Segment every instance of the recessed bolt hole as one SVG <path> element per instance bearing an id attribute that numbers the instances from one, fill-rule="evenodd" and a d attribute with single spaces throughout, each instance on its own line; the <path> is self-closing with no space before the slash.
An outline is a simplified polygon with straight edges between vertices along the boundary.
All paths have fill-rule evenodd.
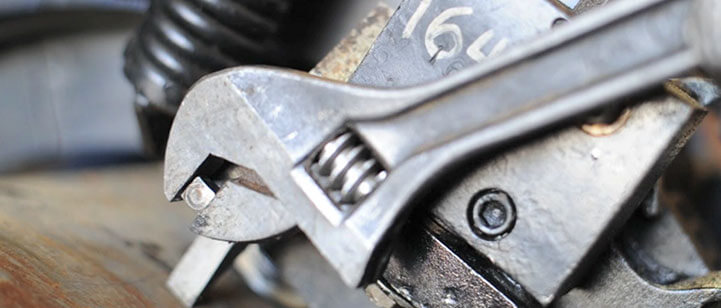
<path id="1" fill-rule="evenodd" d="M 491 240 L 496 240 L 500 239 L 509 233 L 515 224 L 516 217 L 515 206 L 510 196 L 506 193 L 497 189 L 486 189 L 479 192 L 472 197 L 469 205 L 468 216 L 469 223 L 473 231 L 479 236 L 484 239 Z"/>

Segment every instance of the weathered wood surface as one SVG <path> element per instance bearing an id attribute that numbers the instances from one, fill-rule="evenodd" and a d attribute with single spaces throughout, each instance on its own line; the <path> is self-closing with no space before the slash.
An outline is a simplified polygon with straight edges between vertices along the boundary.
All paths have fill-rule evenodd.
<path id="1" fill-rule="evenodd" d="M 192 211 L 182 204 L 169 204 L 162 195 L 162 174 L 160 166 L 153 164 L 117 167 L 107 169 L 5 176 L 0 179 L 0 307 L 181 307 L 179 303 L 165 287 L 165 282 L 171 269 L 194 237 L 187 227 L 192 218 Z M 269 307 L 248 292 L 233 271 L 224 275 L 205 300 L 214 307 Z"/>

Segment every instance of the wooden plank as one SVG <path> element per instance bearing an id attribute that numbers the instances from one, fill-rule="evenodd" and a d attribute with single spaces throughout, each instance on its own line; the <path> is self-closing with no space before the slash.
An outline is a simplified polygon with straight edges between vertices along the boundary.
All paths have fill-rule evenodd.
<path id="1" fill-rule="evenodd" d="M 165 287 L 165 282 L 170 271 L 194 237 L 187 227 L 193 216 L 191 210 L 182 204 L 169 204 L 162 195 L 162 174 L 160 165 L 151 164 L 64 173 L 60 172 L 5 176 L 0 179 L 0 307 L 180 307 L 181 305 Z M 237 274 L 231 272 L 224 275 L 205 300 L 214 307 L 237 306 L 270 307 L 244 288 Z"/>

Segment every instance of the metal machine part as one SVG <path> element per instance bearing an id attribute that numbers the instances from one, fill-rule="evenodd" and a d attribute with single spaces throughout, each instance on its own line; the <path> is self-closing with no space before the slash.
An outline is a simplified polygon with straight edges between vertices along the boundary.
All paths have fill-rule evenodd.
<path id="1" fill-rule="evenodd" d="M 287 219 L 268 223 L 266 236 L 283 232 L 296 223 L 350 285 L 359 286 L 375 275 L 386 251 L 383 245 L 395 229 L 396 223 L 409 209 L 409 204 L 432 182 L 448 171 L 448 167 L 518 139 L 522 136 L 569 120 L 624 96 L 658 85 L 665 79 L 699 67 L 715 74 L 716 53 L 707 39 L 700 39 L 714 27 L 713 1 L 621 1 L 584 16 L 534 41 L 489 61 L 425 86 L 400 90 L 380 90 L 327 82 L 291 72 L 257 68 L 242 68 L 211 75 L 196 85 L 186 98 L 172 130 L 166 157 L 165 189 L 168 199 L 180 200 L 183 189 L 197 176 L 212 177 L 220 172 L 218 161 L 250 170 L 260 178 L 277 202 L 270 202 L 261 209 Z M 363 201 L 353 204 L 339 204 L 326 194 L 307 169 L 324 144 L 349 129 L 361 139 L 389 174 Z M 219 193 L 227 192 L 225 198 L 212 200 L 209 207 L 237 207 L 241 200 L 259 192 L 239 185 L 241 178 L 219 184 Z M 550 301 L 560 285 L 534 294 L 543 303 Z M 605 222 L 623 221 L 623 210 Z M 519 92 L 512 89 L 518 84 L 533 85 Z M 276 103 L 293 100 L 293 105 L 280 105 Z M 455 119 L 453 125 L 446 122 L 447 117 Z"/>
<path id="2" fill-rule="evenodd" d="M 496 281 L 490 282 L 489 278 L 497 278 L 504 274 L 499 271 L 487 260 L 478 257 L 466 258 L 457 250 L 450 248 L 448 244 L 441 239 L 443 231 L 437 227 L 406 229 L 402 237 L 407 239 L 396 244 L 392 255 L 381 277 L 380 283 L 387 285 L 390 291 L 407 301 L 414 307 L 442 307 L 453 306 L 476 307 L 516 307 L 532 304 L 532 300 L 522 295 L 516 298 L 508 298 L 519 294 L 518 290 L 500 289 L 501 284 Z M 446 241 L 452 236 L 446 235 Z"/>
<path id="3" fill-rule="evenodd" d="M 718 274 L 708 272 L 689 240 L 669 213 L 665 212 L 656 218 L 648 219 L 639 211 L 608 251 L 600 255 L 596 266 L 584 282 L 552 303 L 553 307 L 698 307 L 721 300 L 721 289 L 713 280 Z M 503 271 L 493 273 L 494 265 L 476 255 L 474 249 L 466 246 L 454 236 L 433 223 L 423 223 L 423 220 L 411 219 L 411 224 L 406 230 L 409 238 L 430 239 L 397 244 L 400 248 L 391 259 L 381 281 L 391 286 L 385 292 L 392 292 L 393 299 L 399 297 L 409 303 L 408 307 L 441 307 L 460 306 L 497 307 L 510 306 L 535 307 L 539 304 L 520 297 L 512 302 L 487 302 L 500 300 L 496 296 L 519 294 L 510 284 L 502 293 L 487 290 L 473 293 L 468 286 L 484 282 L 487 277 L 498 277 Z M 649 273 L 672 273 L 677 277 L 685 277 L 660 282 L 644 275 Z M 463 275 L 480 270 L 483 276 L 470 278 Z M 465 270 L 456 268 L 459 264 L 467 266 Z M 637 260 L 640 254 L 644 255 L 642 263 Z M 629 247 L 629 241 L 641 246 Z M 690 277 L 694 279 L 679 282 Z M 661 264 L 669 264 L 668 269 Z"/>
<path id="4" fill-rule="evenodd" d="M 545 197 L 563 191 L 566 197 L 573 198 L 565 202 L 555 203 L 560 206 L 580 203 L 585 205 L 588 195 L 594 195 L 593 190 L 604 190 L 598 192 L 603 195 L 608 193 L 605 191 L 606 185 L 598 186 L 599 178 L 603 179 L 605 176 L 590 176 L 594 173 L 588 173 L 590 179 L 577 181 L 565 177 L 577 173 L 572 170 L 585 170 L 577 168 L 567 168 L 568 162 L 566 161 L 555 164 L 544 160 L 545 153 L 552 156 L 559 144 L 563 140 L 573 144 L 580 145 L 584 142 L 579 142 L 574 138 L 568 138 L 570 132 L 576 129 L 569 129 L 568 132 L 559 134 L 548 138 L 538 140 L 538 145 L 545 144 L 549 146 L 544 150 L 533 151 L 525 154 L 526 158 L 533 158 L 527 161 L 516 161 L 504 159 L 505 155 L 501 158 L 488 164 L 497 170 L 472 179 L 464 179 L 465 184 L 455 185 L 464 186 L 468 189 L 462 193 L 458 192 L 458 198 L 449 202 L 449 204 L 456 203 L 456 213 L 462 213 L 465 207 L 464 202 L 476 191 L 485 186 L 484 182 L 497 182 L 497 178 L 503 178 L 503 174 L 514 180 L 504 181 L 500 182 L 513 183 L 509 186 L 522 190 L 518 194 L 534 201 L 534 206 L 537 207 L 538 198 L 533 197 L 539 195 Z M 673 277 L 690 277 L 701 276 L 708 271 L 703 265 L 698 255 L 694 252 L 692 247 L 678 247 L 678 245 L 689 244 L 687 239 L 679 238 L 685 236 L 676 225 L 669 226 L 669 223 L 663 224 L 652 224 L 653 226 L 662 225 L 663 232 L 645 232 L 651 234 L 664 233 L 665 238 L 653 240 L 653 236 L 645 236 L 637 241 L 637 245 L 651 246 L 656 250 L 664 250 L 663 254 L 656 254 L 668 261 L 664 264 L 670 264 L 675 267 L 696 264 L 685 270 L 685 274 L 672 274 Z M 709 286 L 715 289 L 708 292 L 695 291 L 697 292 L 675 292 L 673 295 L 678 297 L 663 303 L 661 298 L 652 300 L 632 301 L 634 297 L 629 294 L 615 294 L 607 291 L 603 296 L 595 296 L 594 306 L 639 306 L 676 307 L 679 302 L 694 303 L 690 306 L 699 305 L 711 299 L 718 294 L 718 288 L 714 286 Z M 549 259 L 539 258 L 535 255 L 531 256 L 517 257 L 525 249 L 518 249 L 516 248 L 508 249 L 509 255 L 498 259 L 503 263 L 510 258 L 516 260 L 524 260 L 526 265 L 521 271 L 525 274 L 539 272 L 538 269 L 548 268 L 548 264 L 552 264 L 556 260 L 558 256 L 565 255 L 570 251 L 562 248 L 560 252 Z M 691 78 L 681 81 L 683 89 L 691 89 L 690 94 L 694 95 L 697 100 L 704 105 L 709 105 L 718 98 L 716 87 L 709 83 L 708 81 L 696 78 Z M 534 226 L 539 227 L 538 233 L 542 238 L 548 235 L 548 229 L 568 221 L 564 219 L 560 219 L 543 223 L 543 219 L 537 220 L 536 209 L 533 209 L 532 213 L 526 213 L 534 222 Z M 639 128 L 632 125 L 628 125 L 628 117 L 631 113 L 626 111 L 622 117 L 623 121 L 617 121 L 612 125 L 605 125 L 604 129 L 614 127 L 611 133 L 624 134 L 630 138 L 628 131 L 634 131 Z M 414 282 L 403 284 L 396 284 L 396 286 L 400 286 L 405 289 L 417 289 L 417 292 L 437 292 L 438 288 L 426 288 L 422 287 L 423 282 L 418 283 L 419 279 L 411 279 L 405 278 Z M 578 296 L 568 296 L 559 301 L 570 307 L 589 306 L 589 302 L 582 302 Z M 656 130 L 648 130 L 640 129 L 638 132 L 638 140 L 632 143 L 628 148 L 632 149 L 634 144 L 643 144 L 647 143 L 648 138 L 643 135 L 650 136 L 655 134 Z M 449 218 L 455 226 L 461 226 L 467 230 L 469 226 L 473 227 L 473 222 L 466 224 L 463 220 L 462 215 L 457 215 L 457 217 Z M 651 268 L 644 271 L 657 275 L 672 272 L 657 265 Z M 623 282 L 618 281 L 608 281 L 605 288 L 614 287 L 623 287 Z M 490 247 L 494 243 L 489 243 L 472 236 L 465 235 L 466 239 L 470 237 L 472 243 L 485 243 Z M 601 153 L 598 150 L 589 148 L 590 158 L 594 160 L 602 158 L 595 156 Z M 540 274 L 536 285 L 548 284 L 547 276 Z M 518 188 L 519 184 L 523 186 L 528 183 L 527 178 L 533 179 L 533 187 L 529 189 Z M 650 198 L 657 201 L 648 203 L 653 203 L 654 207 L 650 215 L 659 215 L 652 213 L 657 213 L 659 209 L 657 198 Z M 546 168 L 546 172 L 528 172 L 527 168 L 535 168 L 531 166 Z M 591 188 L 586 190 L 573 187 L 576 183 L 580 183 L 589 184 Z M 561 182 L 571 184 L 572 187 L 560 187 L 552 184 Z M 618 157 L 617 166 L 623 166 L 629 163 L 628 161 L 624 162 L 622 158 Z M 526 146 L 512 150 L 511 153 L 527 151 Z M 647 156 L 642 153 L 636 153 L 635 149 L 630 151 L 627 155 Z M 425 271 L 432 271 L 436 270 L 444 273 L 446 269 L 435 269 L 431 267 L 426 267 Z M 575 240 L 567 241 L 555 239 L 556 243 L 577 243 Z M 666 161 L 674 155 L 661 155 L 661 162 Z M 433 300 L 416 306 L 421 307 L 430 305 L 433 306 Z M 677 147 L 684 142 L 679 143 L 677 139 L 669 143 Z M 548 215 L 559 216 L 556 210 L 550 210 Z M 659 118 L 657 119 L 649 119 L 650 122 L 657 121 L 660 123 L 667 123 Z M 646 288 L 651 291 L 647 293 L 653 293 L 655 288 L 646 284 Z M 533 270 L 528 265 L 536 263 L 540 266 Z M 591 139 L 592 136 L 583 136 L 579 129 L 578 133 L 582 139 L 587 138 Z M 616 178 L 609 174 L 605 177 L 612 181 L 621 177 Z M 673 221 L 668 215 L 664 215 L 663 221 Z M 631 236 L 626 231 L 622 238 L 626 240 Z M 601 170 L 606 167 L 597 166 L 589 170 Z M 559 160 L 563 157 L 569 158 L 568 155 L 556 155 Z M 696 122 L 699 118 L 697 114 L 690 123 Z M 675 234 L 668 234 L 668 229 L 677 231 Z M 699 294 L 704 294 L 693 300 L 688 299 Z M 589 216 L 584 213 L 580 213 L 575 217 Z M 439 206 L 435 205 L 428 208 L 438 210 Z M 640 225 L 633 222 L 628 225 L 634 227 Z M 674 257 L 687 252 L 690 253 L 686 256 Z M 580 195 L 587 196 L 579 201 L 577 197 Z M 664 246 L 672 246 L 674 249 L 660 248 Z M 643 194 L 644 189 L 640 189 L 636 194 Z M 503 250 L 503 245 L 498 245 L 499 252 Z M 550 179 L 556 175 L 560 176 L 556 180 Z M 651 118 L 659 116 L 662 112 L 655 115 L 651 115 Z M 418 76 L 412 73 L 406 72 L 405 73 L 412 76 Z M 552 185 L 552 188 L 543 187 L 547 184 Z M 623 131 L 618 133 L 619 127 L 623 127 Z M 390 62 L 386 64 L 392 67 L 394 63 Z M 678 106 L 682 107 L 683 103 L 677 102 Z M 609 159 L 608 155 L 604 155 L 603 159 Z M 658 170 L 664 169 L 660 167 L 653 167 Z M 623 142 L 617 144 L 620 149 Z M 653 106 L 653 102 L 645 104 Z M 598 271 L 609 269 L 604 267 Z M 467 301 L 462 305 L 470 305 Z M 597 208 L 589 205 L 588 209 L 593 208 Z M 529 240 L 525 243 L 534 242 L 533 240 Z M 602 204 L 601 209 L 608 204 Z M 535 247 L 546 247 L 543 245 L 539 245 Z M 683 98 L 687 94 L 680 94 Z M 624 305 L 617 305 L 620 301 Z M 561 168 L 555 168 L 554 166 L 561 166 Z M 395 299 L 401 295 L 396 294 Z M 658 144 L 663 147 L 663 142 Z M 409 68 L 411 72 L 415 68 Z M 640 115 L 634 113 L 634 117 Z M 459 181 L 451 181 L 456 184 Z M 569 236 L 574 233 L 568 232 Z M 469 211 L 472 207 L 468 205 Z M 401 274 L 396 276 L 404 277 Z M 629 170 L 629 174 L 634 173 Z M 450 184 L 447 186 L 452 186 L 455 184 Z M 619 141 L 617 139 L 611 142 Z M 677 228 L 668 228 L 673 226 Z M 482 236 L 476 232 L 476 235 Z M 621 126 L 615 125 L 620 123 Z M 382 46 L 387 48 L 390 46 Z M 613 153 L 617 155 L 621 153 Z M 540 154 L 535 156 L 532 154 Z M 612 163 L 608 166 L 616 164 Z M 509 154 L 512 156 L 516 154 Z M 597 185 L 590 185 L 593 183 Z M 585 271 L 578 271 L 582 273 Z"/>
<path id="5" fill-rule="evenodd" d="M 618 235 L 614 244 L 619 250 L 635 272 L 646 281 L 659 285 L 670 285 L 686 280 L 704 276 L 710 274 L 710 268 L 705 264 L 690 238 L 684 231 L 676 218 L 668 209 L 667 204 L 659 205 L 660 213 L 653 217 L 648 217 L 644 211 L 637 212 L 629 221 L 622 232 Z"/>
<path id="6" fill-rule="evenodd" d="M 706 307 L 710 304 L 717 304 L 721 299 L 721 292 L 717 283 L 718 275 L 707 276 L 696 282 L 690 282 L 666 286 L 660 286 L 645 280 L 634 271 L 629 263 L 621 254 L 617 247 L 613 247 L 606 257 L 597 266 L 586 287 L 574 289 L 554 303 L 554 307 L 679 307 Z"/>
<path id="7" fill-rule="evenodd" d="M 606 244 L 607 234 L 625 219 L 646 194 L 661 172 L 690 135 L 704 114 L 701 110 L 672 97 L 661 97 L 631 108 L 630 116 L 621 130 L 609 136 L 595 137 L 575 127 L 568 128 L 551 136 L 540 138 L 506 152 L 461 177 L 440 194 L 438 201 L 430 203 L 431 211 L 440 224 L 455 233 L 521 283 L 543 303 L 548 303 L 575 283 L 576 275 L 589 266 L 595 252 Z M 513 231 L 501 241 L 492 242 L 478 236 L 473 227 L 467 223 L 473 213 L 468 213 L 469 201 L 476 192 L 490 187 L 504 189 L 513 197 L 519 218 Z"/>
<path id="8" fill-rule="evenodd" d="M 211 284 L 227 267 L 231 266 L 233 259 L 242 251 L 243 247 L 234 243 L 222 242 L 202 237 L 196 237 L 179 262 L 175 266 L 172 273 L 169 275 L 167 283 L 168 289 L 175 294 L 185 306 L 192 307 L 200 297 L 207 286 Z"/>
<path id="9" fill-rule="evenodd" d="M 595 247 L 603 247 L 599 234 L 587 233 L 584 241 L 574 229 L 592 230 L 594 225 L 612 225 L 603 222 L 601 209 L 609 209 L 608 217 L 616 217 L 624 207 L 629 211 L 628 204 L 635 204 L 644 195 L 649 182 L 647 174 L 658 174 L 676 153 L 669 145 L 681 146 L 702 115 L 698 109 L 676 125 L 665 126 L 667 120 L 661 115 L 667 113 L 661 102 L 664 98 L 646 103 L 632 113 L 627 110 L 618 125 L 602 125 L 595 128 L 613 128 L 604 134 L 618 134 L 605 140 L 573 128 L 538 140 L 534 144 L 514 149 L 479 168 L 477 177 L 471 172 L 452 177 L 446 189 L 437 189 L 441 195 L 452 194 L 456 196 L 430 205 L 436 217 L 484 255 L 489 256 L 536 295 L 556 288 L 555 292 L 562 292 L 561 284 L 569 285 L 570 274 L 584 273 L 583 270 L 563 272 L 563 268 L 577 268 L 579 264 L 588 264 L 594 259 L 585 255 Z M 522 215 L 531 220 L 532 231 L 519 230 L 499 243 L 488 242 L 489 235 L 478 230 L 478 225 L 486 218 L 474 212 L 477 208 L 474 203 L 480 193 L 508 187 L 521 199 Z M 399 47 L 378 43 L 356 73 L 369 75 L 351 79 L 381 86 L 384 80 L 362 66 L 369 62 L 373 65 L 373 52 L 395 54 L 394 48 L 401 50 L 419 49 L 419 43 Z M 430 72 L 424 71 L 433 65 L 419 61 L 418 66 L 409 67 L 404 59 L 396 60 L 392 59 L 383 63 L 392 68 L 398 63 L 403 74 L 412 81 L 419 78 L 439 78 L 443 76 L 442 71 Z M 634 144 L 647 143 L 650 136 L 667 129 L 671 138 L 649 146 L 640 151 L 634 148 Z M 580 211 L 567 217 L 589 216 L 586 211 L 599 208 L 597 219 L 579 220 L 561 218 L 564 211 Z M 386 32 L 403 27 L 402 8 L 388 26 Z M 630 195 L 609 193 L 616 184 L 617 188 L 641 185 Z M 506 206 L 503 211 L 496 210 L 512 227 L 514 207 Z M 675 108 L 687 109 L 686 104 L 669 98 Z M 647 162 L 627 160 L 630 156 L 643 157 Z M 463 28 L 471 35 L 482 35 L 484 28 L 475 34 L 471 29 Z M 589 165 L 585 166 L 574 164 L 586 160 Z M 560 189 L 555 184 L 561 182 L 568 183 Z M 648 123 L 658 123 L 659 127 L 647 127 Z M 606 148 L 601 144 L 614 145 L 613 150 Z M 643 170 L 644 166 L 652 166 L 653 171 Z M 606 185 L 598 185 L 603 179 L 608 179 Z M 543 221 L 547 216 L 553 216 L 552 221 Z M 618 170 L 624 170 L 625 176 L 619 176 Z M 580 202 L 584 206 L 566 206 Z M 573 170 L 593 170 L 580 173 Z M 532 237 L 523 239 L 523 233 Z M 631 113 L 634 119 L 628 124 Z M 639 118 L 646 124 L 639 125 Z M 677 115 L 683 118 L 684 111 Z M 512 244 L 519 239 L 519 245 Z M 618 200 L 608 200 L 612 196 Z M 620 126 L 624 131 L 617 132 Z M 488 172 L 480 171 L 487 168 Z"/>
<path id="10" fill-rule="evenodd" d="M 512 1 L 440 1 L 425 0 L 421 1 L 404 1 L 377 39 L 372 47 L 349 81 L 355 84 L 382 87 L 394 87 L 411 86 L 433 81 L 502 53 L 512 47 L 548 31 L 560 20 L 565 20 L 570 16 L 557 6 L 546 0 Z"/>
<path id="11" fill-rule="evenodd" d="M 620 234 L 610 250 L 600 255 L 595 266 L 582 283 L 550 305 L 556 307 L 698 307 L 718 301 L 721 294 L 721 288 L 707 281 L 717 276 L 706 268 L 689 239 L 663 204 L 659 215 L 649 218 L 642 211 L 638 211 Z M 498 284 L 498 279 L 504 275 L 488 260 L 477 254 L 474 249 L 438 225 L 423 218 L 429 214 L 422 213 L 412 217 L 401 235 L 404 240 L 397 242 L 389 263 L 380 280 L 366 288 L 367 294 L 377 306 L 387 308 L 412 307 L 499 307 L 503 303 L 511 306 L 534 307 L 538 305 L 529 297 L 524 298 L 520 286 Z M 301 238 L 294 238 L 268 244 L 260 248 L 273 264 L 276 279 L 288 282 L 308 301 L 310 307 L 368 307 L 349 293 L 353 290 L 341 286 L 338 277 L 308 241 Z M 513 302 L 507 301 L 509 295 L 516 295 Z M 489 285 L 488 278 L 495 282 Z M 667 277 L 659 280 L 659 276 Z"/>

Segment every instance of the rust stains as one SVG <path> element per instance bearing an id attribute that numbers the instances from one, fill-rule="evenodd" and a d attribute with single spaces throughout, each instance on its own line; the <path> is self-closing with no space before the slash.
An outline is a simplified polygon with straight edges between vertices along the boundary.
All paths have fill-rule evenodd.
<path id="1" fill-rule="evenodd" d="M 4 232 L 0 237 L 0 307 L 112 307 L 116 306 L 131 307 L 149 307 L 153 305 L 139 291 L 130 284 L 126 283 L 85 256 L 70 247 L 34 232 L 29 227 L 21 231 L 17 227 L 7 228 L 12 223 L 5 221 L 3 225 Z M 19 232 L 6 232 L 10 230 Z"/>

